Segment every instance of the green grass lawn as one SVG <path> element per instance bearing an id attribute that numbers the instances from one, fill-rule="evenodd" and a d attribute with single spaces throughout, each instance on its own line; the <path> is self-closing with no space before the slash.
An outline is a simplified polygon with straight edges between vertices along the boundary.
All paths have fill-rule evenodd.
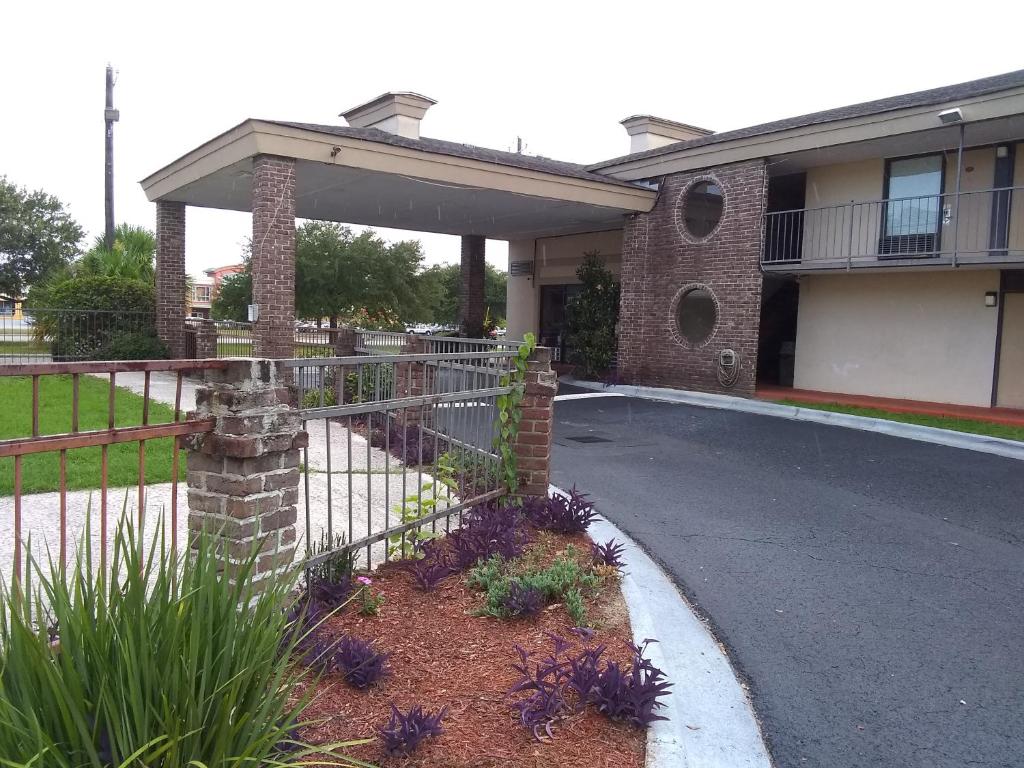
<path id="1" fill-rule="evenodd" d="M 32 434 L 32 387 L 30 377 L 0 377 L 0 439 L 24 438 Z M 40 432 L 46 435 L 71 431 L 72 380 L 71 376 L 41 376 L 40 381 Z M 82 374 L 79 380 L 79 429 L 83 431 L 107 428 L 108 381 Z M 26 455 L 22 460 L 23 492 L 30 493 L 59 490 L 59 452 Z M 101 476 L 101 447 L 69 450 L 67 454 L 67 482 L 69 490 L 99 488 Z M 135 485 L 138 480 L 138 443 L 121 443 L 108 447 L 108 482 L 110 487 Z M 172 467 L 172 438 L 146 440 L 145 471 L 147 483 L 170 482 Z M 119 386 L 115 395 L 115 424 L 119 427 L 141 425 L 143 398 Z M 11 495 L 13 491 L 14 458 L 2 458 L 0 462 L 0 495 Z M 173 422 L 173 408 L 151 400 L 149 408 L 149 424 Z"/>
<path id="2" fill-rule="evenodd" d="M 835 403 L 814 403 L 788 399 L 784 399 L 776 402 L 805 408 L 882 419 L 936 428 L 984 435 L 1013 440 L 1024 441 L 1024 427 L 1019 427 L 974 420 L 916 414 L 897 413 L 880 409 L 854 406 L 848 406 Z"/>
<path id="3" fill-rule="evenodd" d="M 50 350 L 49 346 L 44 343 L 39 343 L 30 339 L 13 341 L 10 340 L 0 341 L 0 354 L 49 354 Z"/>

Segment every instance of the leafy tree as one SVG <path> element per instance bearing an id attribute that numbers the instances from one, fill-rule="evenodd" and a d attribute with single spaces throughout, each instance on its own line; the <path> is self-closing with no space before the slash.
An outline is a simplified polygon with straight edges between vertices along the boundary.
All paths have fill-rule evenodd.
<path id="1" fill-rule="evenodd" d="M 427 309 L 424 317 L 411 317 L 407 319 L 444 324 L 453 324 L 457 322 L 461 268 L 460 264 L 446 264 L 432 266 L 421 273 L 420 280 L 421 286 L 420 291 Z M 504 321 L 507 309 L 506 287 L 507 279 L 506 273 L 495 268 L 488 263 L 485 267 L 485 304 L 491 318 L 499 324 Z"/>
<path id="2" fill-rule="evenodd" d="M 573 352 L 575 362 L 581 367 L 584 377 L 597 377 L 608 370 L 616 347 L 616 325 L 618 321 L 620 287 L 613 274 L 604 264 L 597 251 L 584 253 L 584 262 L 575 270 L 581 284 L 581 291 L 567 304 L 567 341 Z"/>
<path id="3" fill-rule="evenodd" d="M 71 217 L 57 198 L 40 190 L 31 191 L 8 182 L 6 177 L 0 177 L 0 293 L 11 296 L 19 296 L 31 285 L 39 281 L 52 271 L 69 263 L 79 252 L 78 245 L 83 236 L 83 230 Z"/>
<path id="4" fill-rule="evenodd" d="M 213 319 L 224 320 L 243 321 L 247 320 L 248 314 L 247 306 L 252 303 L 252 278 L 250 262 L 246 261 L 244 271 L 226 276 L 221 282 L 216 295 L 211 304 L 211 315 Z"/>
<path id="5" fill-rule="evenodd" d="M 330 317 L 332 326 L 345 319 L 390 327 L 399 321 L 421 314 L 426 303 L 417 277 L 424 257 L 419 241 L 405 241 L 389 244 L 370 231 L 355 235 L 349 227 L 329 222 L 309 221 L 300 226 L 296 233 L 296 312 L 298 316 L 310 318 Z M 210 312 L 215 318 L 245 320 L 248 306 L 252 302 L 252 280 L 250 263 L 247 259 L 245 271 L 223 280 Z"/>
<path id="6" fill-rule="evenodd" d="M 156 240 L 155 233 L 148 229 L 123 223 L 115 228 L 113 247 L 107 249 L 101 236 L 96 236 L 92 248 L 71 266 L 76 276 L 109 276 L 135 279 L 155 284 L 155 266 Z"/>

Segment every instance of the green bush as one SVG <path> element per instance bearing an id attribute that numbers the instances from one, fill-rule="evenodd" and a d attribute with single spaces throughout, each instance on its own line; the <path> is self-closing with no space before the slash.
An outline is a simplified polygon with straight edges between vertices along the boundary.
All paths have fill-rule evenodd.
<path id="1" fill-rule="evenodd" d="M 126 354 L 138 347 L 149 353 L 157 349 L 153 344 L 136 339 L 116 340 L 121 336 L 157 338 L 155 323 L 155 290 L 153 285 L 136 279 L 106 276 L 71 277 L 49 286 L 46 291 L 47 307 L 34 307 L 34 332 L 38 341 L 49 341 L 54 361 L 112 359 L 131 359 L 123 356 L 112 356 L 104 353 L 121 351 Z"/>
<path id="2" fill-rule="evenodd" d="M 312 749 L 296 742 L 295 729 L 313 686 L 304 686 L 303 674 L 288 661 L 296 639 L 283 610 L 295 584 L 292 576 L 254 584 L 255 554 L 235 571 L 236 584 L 226 580 L 213 541 L 204 537 L 188 558 L 168 552 L 159 538 L 142 558 L 132 527 L 123 520 L 115 538 L 110 576 L 92 572 L 88 532 L 71 573 L 52 561 L 45 567 L 32 560 L 34 599 L 3 584 L 0 590 L 0 765 L 69 768 L 188 768 L 199 765 L 232 768 L 279 765 Z M 317 753 L 342 749 L 351 743 L 317 747 Z M 48 617 L 43 621 L 32 606 L 48 605 Z M 335 765 L 355 765 L 339 754 Z"/>
<path id="3" fill-rule="evenodd" d="M 613 274 L 602 262 L 597 252 L 584 253 L 584 262 L 575 270 L 581 284 L 580 292 L 570 300 L 566 308 L 568 331 L 567 340 L 572 352 L 572 362 L 579 366 L 584 377 L 593 378 L 606 373 L 610 366 L 616 350 L 616 325 L 618 321 L 620 287 Z"/>
<path id="4" fill-rule="evenodd" d="M 137 332 L 126 332 L 115 335 L 102 347 L 97 351 L 96 359 L 105 360 L 141 360 L 166 359 L 170 357 L 168 347 L 156 336 Z"/>

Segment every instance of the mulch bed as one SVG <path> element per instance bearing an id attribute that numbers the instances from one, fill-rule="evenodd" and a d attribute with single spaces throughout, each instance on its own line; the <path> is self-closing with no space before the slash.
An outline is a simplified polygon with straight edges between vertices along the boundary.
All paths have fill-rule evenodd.
<path id="1" fill-rule="evenodd" d="M 378 684 L 360 692 L 346 684 L 339 673 L 328 674 L 321 681 L 304 718 L 319 723 L 304 730 L 302 737 L 313 744 L 372 737 L 374 742 L 351 749 L 351 757 L 385 766 L 437 766 L 445 768 L 551 768 L 639 768 L 644 765 L 646 732 L 609 719 L 591 709 L 555 725 L 553 740 L 538 741 L 518 721 L 506 693 L 519 676 L 510 666 L 517 659 L 514 644 L 545 654 L 553 645 L 545 632 L 573 639 L 571 622 L 562 606 L 551 606 L 535 618 L 509 621 L 471 615 L 481 604 L 481 597 L 466 586 L 462 574 L 451 576 L 430 593 L 419 591 L 407 570 L 390 563 L 374 573 L 373 592 L 383 594 L 386 600 L 377 618 L 359 615 L 356 604 L 325 622 L 324 633 L 349 634 L 373 641 L 380 650 L 388 652 L 391 674 Z M 387 757 L 376 737 L 376 729 L 387 722 L 392 701 L 403 711 L 418 704 L 431 711 L 448 706 L 443 736 L 426 740 L 411 758 Z M 588 601 L 588 611 L 597 633 L 587 644 L 607 643 L 609 657 L 628 662 L 631 637 L 625 604 L 615 583 L 609 583 L 596 601 Z M 582 536 L 555 536 L 547 542 L 559 550 L 571 542 L 586 552 L 590 540 Z"/>

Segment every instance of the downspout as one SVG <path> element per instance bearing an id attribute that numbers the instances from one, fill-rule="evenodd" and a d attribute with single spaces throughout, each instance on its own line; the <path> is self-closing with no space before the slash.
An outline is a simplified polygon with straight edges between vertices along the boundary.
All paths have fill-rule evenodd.
<path id="1" fill-rule="evenodd" d="M 962 158 L 965 135 L 965 124 L 961 122 L 959 126 L 959 141 L 957 155 L 957 169 L 955 185 L 954 217 L 952 266 L 958 269 L 958 238 L 959 214 L 961 187 L 962 167 Z"/>

